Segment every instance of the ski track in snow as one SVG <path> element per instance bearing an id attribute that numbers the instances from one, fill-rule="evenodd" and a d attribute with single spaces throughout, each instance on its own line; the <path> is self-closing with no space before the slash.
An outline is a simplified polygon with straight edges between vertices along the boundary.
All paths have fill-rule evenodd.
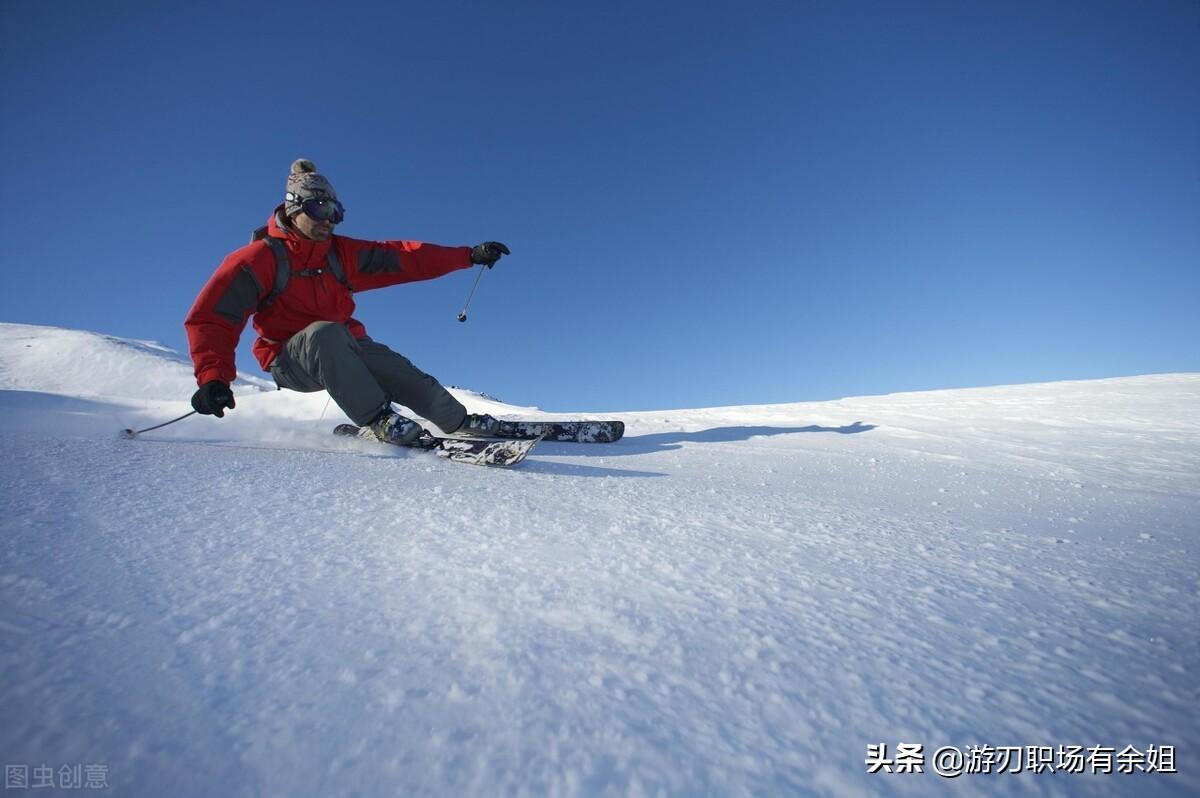
<path id="1" fill-rule="evenodd" d="M 37 358 L 17 362 L 13 352 L 73 337 L 75 357 L 112 355 L 105 336 L 0 324 L 0 436 L 3 440 L 0 590 L 2 753 L 6 764 L 106 763 L 114 795 L 929 795 L 1189 795 L 1200 789 L 1197 702 L 1200 497 L 1200 374 L 868 397 L 823 403 L 612 414 L 628 423 L 627 439 L 613 445 L 542 444 L 514 471 L 479 468 L 327 434 L 344 417 L 321 396 L 259 391 L 247 383 L 228 419 L 191 419 L 128 442 L 116 430 L 185 413 L 186 401 L 90 395 L 71 385 L 40 386 Z M 1175 745 L 1179 774 L 1005 775 L 866 774 L 868 743 L 943 745 Z M 188 369 L 174 357 L 116 343 L 149 370 Z M 471 410 L 516 416 L 537 414 L 460 391 Z"/>

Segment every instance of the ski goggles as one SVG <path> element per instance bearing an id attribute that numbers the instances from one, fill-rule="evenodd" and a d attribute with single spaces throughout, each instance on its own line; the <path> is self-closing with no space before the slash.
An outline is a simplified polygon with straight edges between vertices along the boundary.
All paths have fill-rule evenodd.
<path id="1" fill-rule="evenodd" d="M 289 192 L 285 198 L 290 202 L 299 202 L 301 210 L 311 218 L 317 221 L 339 224 L 343 221 L 345 214 L 344 206 L 337 199 L 316 198 L 301 200 L 295 195 Z"/>

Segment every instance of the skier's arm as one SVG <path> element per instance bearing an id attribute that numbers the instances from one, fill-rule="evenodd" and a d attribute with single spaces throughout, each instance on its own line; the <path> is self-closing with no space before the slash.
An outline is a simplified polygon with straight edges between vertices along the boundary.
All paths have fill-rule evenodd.
<path id="1" fill-rule="evenodd" d="M 377 242 L 340 238 L 342 245 L 341 253 L 348 280 L 355 291 L 371 290 L 401 283 L 432 279 L 454 271 L 471 267 L 470 247 L 451 247 L 414 241 L 401 240 Z"/>
<path id="2" fill-rule="evenodd" d="M 254 266 L 254 261 L 247 262 L 244 250 L 239 250 L 225 260 L 199 293 L 184 323 L 198 386 L 214 380 L 230 384 L 236 377 L 235 350 L 247 320 L 270 288 L 263 270 Z"/>

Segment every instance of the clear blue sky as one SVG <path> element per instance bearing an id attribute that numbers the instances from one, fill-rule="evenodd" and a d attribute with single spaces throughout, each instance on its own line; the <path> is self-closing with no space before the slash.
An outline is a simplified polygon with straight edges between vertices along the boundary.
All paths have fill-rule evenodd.
<path id="1" fill-rule="evenodd" d="M 620 410 L 808 400 L 906 390 L 1200 370 L 1200 4 L 1194 0 L 931 2 L 344 2 L 0 2 L 2 320 L 83 328 L 187 348 L 181 321 L 211 271 L 280 202 L 289 162 L 307 156 L 333 181 L 349 212 L 341 233 L 362 238 L 409 238 L 447 244 L 505 240 L 514 254 L 484 276 L 466 325 L 455 321 L 475 273 L 359 295 L 359 317 L 371 333 L 443 380 L 553 410 Z M 238 366 L 257 375 L 247 327 Z"/>

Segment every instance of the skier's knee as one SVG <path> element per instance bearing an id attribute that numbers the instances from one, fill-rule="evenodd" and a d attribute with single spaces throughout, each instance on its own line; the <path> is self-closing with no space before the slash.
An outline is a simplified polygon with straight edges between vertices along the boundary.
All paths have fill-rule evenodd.
<path id="1" fill-rule="evenodd" d="M 308 326 L 304 331 L 307 337 L 318 347 L 337 346 L 352 342 L 353 338 L 344 324 L 326 321 L 318 321 Z"/>

